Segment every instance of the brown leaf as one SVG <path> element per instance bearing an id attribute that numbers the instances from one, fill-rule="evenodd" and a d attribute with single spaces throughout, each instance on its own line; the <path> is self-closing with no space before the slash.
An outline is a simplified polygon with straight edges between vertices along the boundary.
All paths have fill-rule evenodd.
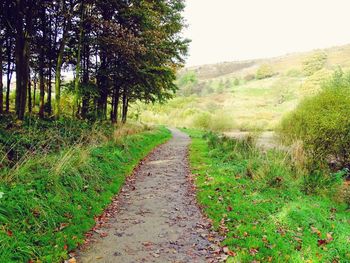
<path id="1" fill-rule="evenodd" d="M 268 243 L 268 240 L 266 235 L 265 234 L 262 238 L 262 240 L 264 243 Z"/>
<path id="2" fill-rule="evenodd" d="M 227 247 L 223 247 L 223 249 L 222 249 L 224 253 L 230 256 L 236 256 L 236 253 L 232 251 Z"/>
<path id="3" fill-rule="evenodd" d="M 323 239 L 319 239 L 318 242 L 318 246 L 323 246 L 323 245 L 327 244 L 327 240 Z"/>
<path id="4" fill-rule="evenodd" d="M 107 237 L 108 235 L 108 233 L 104 232 L 100 234 L 100 237 L 104 238 L 102 237 Z"/>
<path id="5" fill-rule="evenodd" d="M 333 241 L 333 237 L 332 237 L 331 233 L 327 233 L 326 235 L 327 243 L 331 243 L 329 242 Z"/>
<path id="6" fill-rule="evenodd" d="M 250 254 L 254 256 L 259 252 L 258 249 L 254 248 L 251 248 L 249 251 Z"/>
<path id="7" fill-rule="evenodd" d="M 147 242 L 143 242 L 142 245 L 146 247 L 149 247 L 153 245 L 153 243 L 149 241 Z"/>
<path id="8" fill-rule="evenodd" d="M 234 209 L 230 206 L 228 206 L 227 209 L 228 212 L 232 211 Z"/>
<path id="9" fill-rule="evenodd" d="M 321 236 L 321 232 L 316 228 L 312 226 L 311 227 L 311 232 L 316 234 L 320 237 Z"/>

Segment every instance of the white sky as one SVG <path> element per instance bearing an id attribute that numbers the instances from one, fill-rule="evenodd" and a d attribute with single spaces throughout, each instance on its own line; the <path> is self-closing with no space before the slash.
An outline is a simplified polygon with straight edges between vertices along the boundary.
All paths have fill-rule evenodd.
<path id="1" fill-rule="evenodd" d="M 350 43 L 350 0 L 186 0 L 187 4 L 185 12 L 185 17 L 189 26 L 184 33 L 186 37 L 192 40 L 186 66 L 189 66 L 237 60 L 277 56 L 292 52 L 305 51 Z"/>

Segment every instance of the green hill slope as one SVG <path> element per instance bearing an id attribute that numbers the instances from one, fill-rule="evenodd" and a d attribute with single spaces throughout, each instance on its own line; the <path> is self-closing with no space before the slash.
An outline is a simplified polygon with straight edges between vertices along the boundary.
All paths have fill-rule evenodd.
<path id="1" fill-rule="evenodd" d="M 302 98 L 316 93 L 320 89 L 320 84 L 340 66 L 344 71 L 350 68 L 350 45 L 346 45 L 322 50 L 314 50 L 309 52 L 289 54 L 281 57 L 205 65 L 183 69 L 179 74 L 177 83 L 180 89 L 176 98 L 164 105 L 141 105 L 144 110 L 140 117 L 142 122 L 159 123 L 176 126 L 180 126 L 209 129 L 221 131 L 240 130 L 253 130 L 257 129 L 272 130 L 279 122 L 284 114 L 292 110 Z"/>

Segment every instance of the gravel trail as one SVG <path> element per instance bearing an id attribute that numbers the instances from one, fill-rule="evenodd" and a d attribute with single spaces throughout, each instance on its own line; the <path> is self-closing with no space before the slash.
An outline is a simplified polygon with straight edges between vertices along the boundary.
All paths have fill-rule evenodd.
<path id="1" fill-rule="evenodd" d="M 105 217 L 109 218 L 108 223 L 101 223 L 102 227 L 95 229 L 89 238 L 94 240 L 77 252 L 77 262 L 109 262 L 113 263 L 144 262 L 158 262 L 162 263 L 169 262 L 215 262 L 219 261 L 213 256 L 212 250 L 218 250 L 218 238 L 209 230 L 210 224 L 202 215 L 196 203 L 193 187 L 188 175 L 187 151 L 190 140 L 187 135 L 175 129 L 172 129 L 173 137 L 170 141 L 156 148 L 140 165 L 129 179 L 119 195 L 105 212 Z"/>

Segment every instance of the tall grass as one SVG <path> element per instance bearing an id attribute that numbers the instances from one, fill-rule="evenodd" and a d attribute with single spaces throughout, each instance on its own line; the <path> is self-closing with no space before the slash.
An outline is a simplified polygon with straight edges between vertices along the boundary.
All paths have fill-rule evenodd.
<path id="1" fill-rule="evenodd" d="M 306 99 L 300 103 L 298 107 L 284 118 L 278 130 L 284 142 L 290 144 L 297 140 L 303 141 L 304 148 L 312 162 L 310 165 L 323 165 L 328 162 L 335 164 L 337 169 L 349 166 L 350 160 L 350 73 L 345 74 L 338 70 L 332 78 L 323 84 L 321 92 L 314 96 Z"/>
<path id="2" fill-rule="evenodd" d="M 55 138 L 51 141 L 45 138 L 45 142 L 50 144 L 49 151 L 41 140 L 37 149 L 31 147 L 26 150 L 34 152 L 28 156 L 22 154 L 19 164 L 7 166 L 1 170 L 0 191 L 0 262 L 60 262 L 68 257 L 68 252 L 84 241 L 84 233 L 94 225 L 94 217 L 100 214 L 111 199 L 120 189 L 126 178 L 137 164 L 150 150 L 170 137 L 169 131 L 164 128 L 156 129 L 151 129 L 140 126 L 127 125 L 115 132 L 113 127 L 100 133 L 94 130 L 92 126 L 87 125 L 83 132 L 76 136 L 71 134 L 79 133 L 75 129 L 71 130 L 61 127 L 60 132 L 51 127 L 44 132 L 55 134 L 61 132 L 59 139 Z M 62 137 L 62 133 L 66 136 L 72 136 L 70 144 L 54 146 Z M 16 136 L 24 136 L 26 127 L 20 127 Z M 43 127 L 46 123 L 38 123 Z"/>
<path id="3" fill-rule="evenodd" d="M 316 191 L 311 194 L 305 193 L 305 186 L 309 185 L 304 179 L 309 177 L 303 169 L 298 169 L 291 156 L 287 152 L 271 151 L 263 152 L 257 149 L 251 139 L 241 141 L 210 134 L 203 137 L 203 133 L 192 130 L 185 130 L 191 137 L 190 157 L 191 171 L 196 176 L 197 198 L 207 216 L 212 220 L 215 229 L 221 233 L 224 238 L 222 245 L 226 247 L 229 262 L 350 262 L 349 244 L 350 226 L 347 222 L 350 220 L 348 207 L 344 199 L 338 198 L 338 189 L 342 187 L 342 180 L 331 180 L 327 182 L 327 188 L 320 187 L 321 191 Z"/>

